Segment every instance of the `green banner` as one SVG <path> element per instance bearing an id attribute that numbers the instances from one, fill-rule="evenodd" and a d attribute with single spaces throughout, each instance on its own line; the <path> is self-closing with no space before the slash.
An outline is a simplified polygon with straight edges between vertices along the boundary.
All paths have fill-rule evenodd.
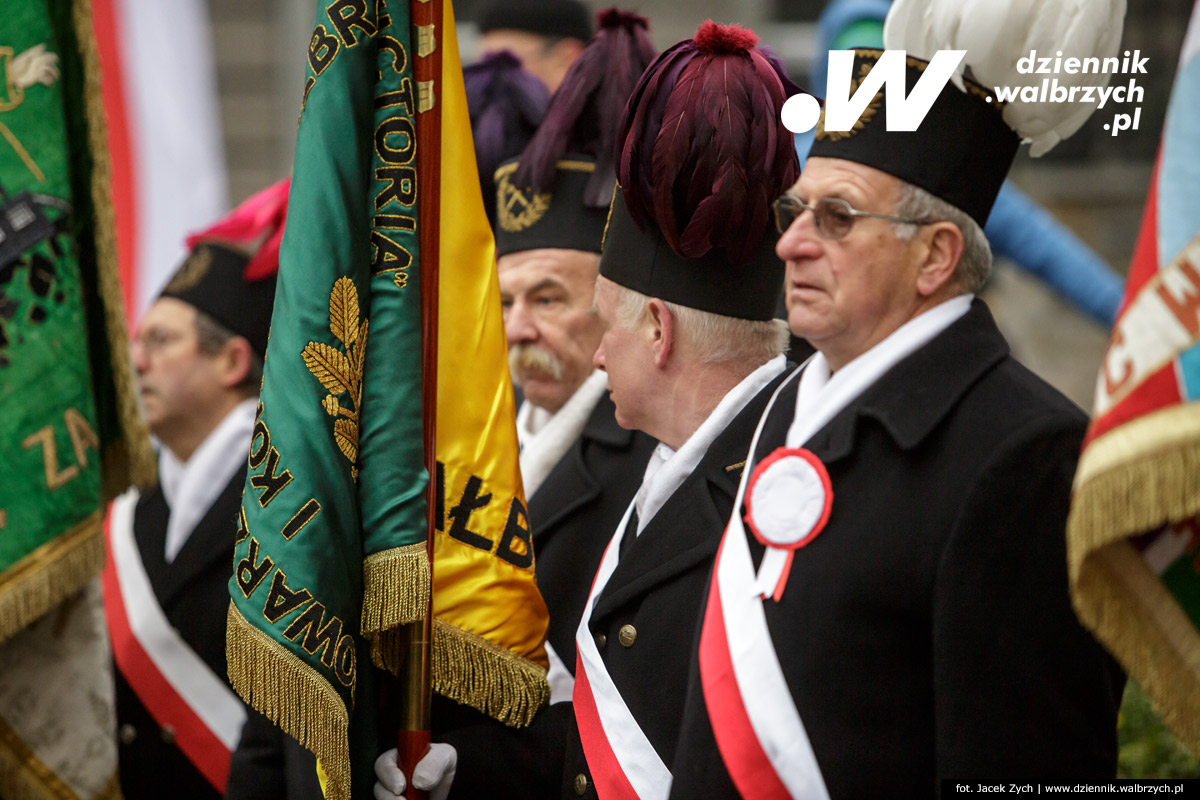
<path id="1" fill-rule="evenodd" d="M 113 264 L 107 279 L 102 279 L 92 201 L 93 149 L 103 154 L 103 130 L 88 126 L 89 108 L 95 120 L 100 99 L 84 78 L 90 40 L 77 41 L 73 23 L 89 20 L 86 4 L 60 0 L 0 3 L 0 410 L 0 447 L 6 475 L 0 483 L 0 640 L 8 637 L 77 589 L 98 570 L 104 556 L 99 520 L 105 485 L 113 492 L 127 485 L 129 449 L 124 446 L 121 409 L 132 410 L 123 322 Z M 113 383 L 117 373 L 123 376 L 122 401 Z M 147 443 L 137 446 L 143 465 L 149 456 Z"/>
<path id="2" fill-rule="evenodd" d="M 410 23 L 405 3 L 320 2 L 311 39 L 275 305 L 258 416 L 251 445 L 232 579 L 228 650 L 230 680 L 243 697 L 316 754 L 328 778 L 328 798 L 371 797 L 375 749 L 371 663 L 388 661 L 394 643 L 387 631 L 423 616 L 429 595 L 421 400 L 420 292 L 417 276 L 415 129 L 417 95 L 410 64 Z"/>

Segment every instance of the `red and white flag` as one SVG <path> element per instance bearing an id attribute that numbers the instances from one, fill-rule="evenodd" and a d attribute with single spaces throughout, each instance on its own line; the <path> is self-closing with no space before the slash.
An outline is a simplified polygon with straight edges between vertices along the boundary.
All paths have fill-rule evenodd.
<path id="1" fill-rule="evenodd" d="M 227 186 L 210 26 L 206 4 L 200 0 L 92 0 L 93 22 L 102 75 L 102 96 L 108 126 L 112 195 L 115 215 L 118 261 L 128 323 L 132 328 L 186 255 L 184 237 L 215 219 L 227 208 Z"/>

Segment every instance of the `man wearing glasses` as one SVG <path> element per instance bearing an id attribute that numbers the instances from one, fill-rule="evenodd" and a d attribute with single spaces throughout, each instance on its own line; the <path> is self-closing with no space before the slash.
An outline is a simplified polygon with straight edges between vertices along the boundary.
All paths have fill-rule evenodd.
<path id="1" fill-rule="evenodd" d="M 232 750 L 237 745 L 248 711 L 229 685 L 226 673 L 225 631 L 232 549 L 256 410 L 276 282 L 274 274 L 254 279 L 245 277 L 250 256 L 238 248 L 208 240 L 199 242 L 143 318 L 131 352 L 147 425 L 159 444 L 159 484 L 116 499 L 109 515 L 110 573 L 119 592 L 105 590 L 105 605 L 116 668 L 116 693 L 121 791 L 126 798 L 223 798 Z"/>
<path id="2" fill-rule="evenodd" d="M 1117 667 L 1076 620 L 1069 600 L 1064 531 L 1074 470 L 1087 420 L 1079 409 L 1013 359 L 985 304 L 973 296 L 987 278 L 991 257 L 982 227 L 1019 142 L 998 112 L 979 95 L 947 85 L 917 134 L 887 132 L 883 103 L 847 136 L 821 129 L 799 180 L 774 205 L 790 330 L 811 342 L 818 352 L 782 386 L 761 420 L 708 592 L 671 797 L 835 797 L 934 796 L 940 779 L 970 781 L 1113 777 L 1116 759 L 1115 721 L 1123 680 Z M 878 57 L 880 51 L 858 52 L 855 72 Z M 909 66 L 909 87 L 920 74 Z"/>

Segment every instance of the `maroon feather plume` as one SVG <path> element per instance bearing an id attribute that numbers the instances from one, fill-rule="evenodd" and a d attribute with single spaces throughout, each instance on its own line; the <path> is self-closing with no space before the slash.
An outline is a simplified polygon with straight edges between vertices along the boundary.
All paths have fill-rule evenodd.
<path id="1" fill-rule="evenodd" d="M 675 44 L 646 69 L 633 92 L 618 131 L 617 175 L 628 210 L 640 226 L 653 221 L 678 255 L 698 259 L 714 248 L 722 249 L 733 264 L 748 263 L 767 231 L 770 204 L 797 179 L 799 167 L 791 136 L 782 125 L 780 114 L 790 84 L 778 61 L 757 48 L 757 35 L 738 26 L 721 26 L 709 20 L 702 25 L 694 38 Z"/>
<path id="2" fill-rule="evenodd" d="M 596 33 L 569 70 L 551 100 L 542 123 L 522 154 L 513 182 L 517 185 L 531 187 L 537 192 L 548 191 L 553 184 L 557 161 L 569 152 L 586 155 L 596 159 L 596 168 L 585 190 L 584 201 L 589 207 L 606 208 L 611 201 L 615 172 L 616 130 L 627 101 L 640 75 L 656 54 L 649 37 L 647 19 L 636 14 L 613 8 L 598 13 Z"/>

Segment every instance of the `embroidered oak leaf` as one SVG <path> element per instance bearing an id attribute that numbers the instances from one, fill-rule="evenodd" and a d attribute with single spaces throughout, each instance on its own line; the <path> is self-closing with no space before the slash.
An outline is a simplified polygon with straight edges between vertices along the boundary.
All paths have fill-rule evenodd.
<path id="1" fill-rule="evenodd" d="M 357 292 L 353 282 L 349 278 L 342 276 L 336 282 L 330 300 L 330 329 L 335 337 L 348 347 L 355 344 L 359 328 L 359 308 Z"/>
<path id="2" fill-rule="evenodd" d="M 321 384 L 333 395 L 345 392 L 353 392 L 352 365 L 347 355 L 324 343 L 310 342 L 305 347 L 302 354 L 306 365 Z"/>
<path id="3" fill-rule="evenodd" d="M 358 426 L 355 421 L 348 419 L 337 419 L 334 423 L 334 434 L 335 440 L 342 451 L 352 462 L 356 459 L 356 455 L 358 439 Z"/>
<path id="4" fill-rule="evenodd" d="M 321 407 L 329 416 L 334 417 L 333 432 L 336 445 L 351 463 L 351 474 L 356 479 L 358 472 L 356 463 L 359 434 L 359 411 L 361 403 L 368 321 L 360 318 L 360 309 L 356 287 L 349 278 L 339 277 L 335 283 L 330 296 L 330 330 L 345 350 L 320 342 L 310 342 L 302 349 L 302 358 L 313 376 L 328 393 L 321 401 Z M 348 396 L 343 404 L 343 394 Z"/>

